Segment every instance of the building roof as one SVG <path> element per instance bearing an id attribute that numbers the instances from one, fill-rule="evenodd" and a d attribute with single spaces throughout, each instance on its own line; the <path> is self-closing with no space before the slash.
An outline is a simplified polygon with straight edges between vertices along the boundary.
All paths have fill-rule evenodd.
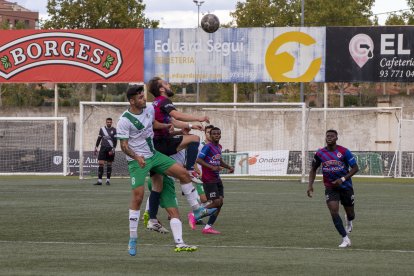
<path id="1" fill-rule="evenodd" d="M 19 5 L 15 2 L 6 1 L 4 0 L 0 0 L 0 11 L 14 11 L 27 12 L 31 12 L 31 11 Z"/>

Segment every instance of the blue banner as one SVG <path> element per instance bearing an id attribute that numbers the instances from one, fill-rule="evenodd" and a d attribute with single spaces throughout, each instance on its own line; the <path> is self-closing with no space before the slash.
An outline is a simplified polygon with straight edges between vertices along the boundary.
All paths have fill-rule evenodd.
<path id="1" fill-rule="evenodd" d="M 223 28 L 214 33 L 209 34 L 200 29 L 146 29 L 144 37 L 144 81 L 146 82 L 154 76 L 158 76 L 173 83 L 218 82 L 236 83 L 241 82 L 325 82 L 325 55 L 326 27 L 321 27 L 298 28 Z"/>

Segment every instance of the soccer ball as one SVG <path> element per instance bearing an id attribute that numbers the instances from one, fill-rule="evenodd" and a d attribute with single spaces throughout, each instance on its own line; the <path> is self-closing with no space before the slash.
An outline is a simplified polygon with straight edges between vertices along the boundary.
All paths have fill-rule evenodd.
<path id="1" fill-rule="evenodd" d="M 217 31 L 220 25 L 220 24 L 219 20 L 217 16 L 213 14 L 207 14 L 203 16 L 201 20 L 201 26 L 204 31 L 208 33 L 213 33 Z"/>

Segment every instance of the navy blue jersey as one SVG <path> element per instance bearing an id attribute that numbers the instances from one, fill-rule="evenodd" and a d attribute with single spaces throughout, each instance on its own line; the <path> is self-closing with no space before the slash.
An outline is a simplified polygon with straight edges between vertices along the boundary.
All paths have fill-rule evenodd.
<path id="1" fill-rule="evenodd" d="M 172 119 L 170 115 L 168 114 L 172 111 L 176 109 L 174 105 L 169 98 L 168 98 L 164 96 L 159 96 L 154 99 L 153 104 L 155 112 L 155 120 L 156 120 L 161 123 L 170 124 Z M 167 129 L 154 129 L 154 138 L 160 138 L 167 137 L 171 136 L 170 135 L 168 127 Z"/>
<path id="2" fill-rule="evenodd" d="M 210 165 L 215 166 L 220 166 L 221 164 L 221 154 L 222 148 L 221 144 L 215 145 L 212 143 L 208 143 L 203 147 L 198 156 L 198 158 L 202 159 L 207 163 Z M 214 171 L 207 167 L 202 166 L 202 179 L 203 183 L 216 183 L 220 182 L 220 178 L 219 171 Z"/>
<path id="3" fill-rule="evenodd" d="M 323 180 L 325 187 L 333 187 L 332 182 L 342 177 L 343 177 L 349 173 L 349 167 L 356 165 L 356 160 L 352 153 L 346 148 L 338 145 L 334 151 L 330 151 L 325 147 L 320 149 L 315 153 L 312 165 L 315 169 L 322 165 Z M 348 179 L 339 186 L 346 189 L 352 187 L 352 179 Z"/>

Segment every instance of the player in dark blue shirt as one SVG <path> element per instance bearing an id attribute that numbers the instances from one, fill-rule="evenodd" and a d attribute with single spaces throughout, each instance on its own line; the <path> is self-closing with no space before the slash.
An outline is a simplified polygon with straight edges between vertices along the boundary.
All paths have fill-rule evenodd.
<path id="1" fill-rule="evenodd" d="M 203 234 L 219 234 L 221 233 L 212 227 L 218 216 L 223 205 L 224 194 L 224 190 L 220 175 L 221 167 L 228 169 L 231 174 L 234 170 L 234 168 L 224 162 L 222 158 L 222 147 L 219 143 L 221 136 L 221 130 L 214 126 L 210 131 L 210 136 L 211 142 L 205 145 L 200 152 L 196 162 L 202 166 L 202 178 L 204 190 L 208 200 L 212 202 L 205 208 L 218 208 L 215 214 L 211 215 L 206 225 L 202 231 Z M 193 219 L 192 224 L 195 224 L 195 219 Z"/>
<path id="2" fill-rule="evenodd" d="M 326 132 L 326 147 L 320 149 L 315 153 L 311 169 L 309 175 L 309 181 L 307 193 L 308 197 L 312 197 L 313 191 L 313 185 L 318 167 L 322 166 L 323 182 L 325 186 L 325 193 L 327 206 L 329 210 L 334 224 L 338 232 L 343 238 L 342 242 L 338 247 L 343 248 L 351 246 L 351 241 L 348 236 L 352 229 L 352 222 L 355 217 L 354 206 L 354 193 L 351 178 L 359 169 L 355 158 L 349 149 L 336 144 L 338 138 L 338 134 L 336 130 L 331 129 Z M 343 205 L 346 213 L 346 230 L 339 214 L 339 201 Z"/>

